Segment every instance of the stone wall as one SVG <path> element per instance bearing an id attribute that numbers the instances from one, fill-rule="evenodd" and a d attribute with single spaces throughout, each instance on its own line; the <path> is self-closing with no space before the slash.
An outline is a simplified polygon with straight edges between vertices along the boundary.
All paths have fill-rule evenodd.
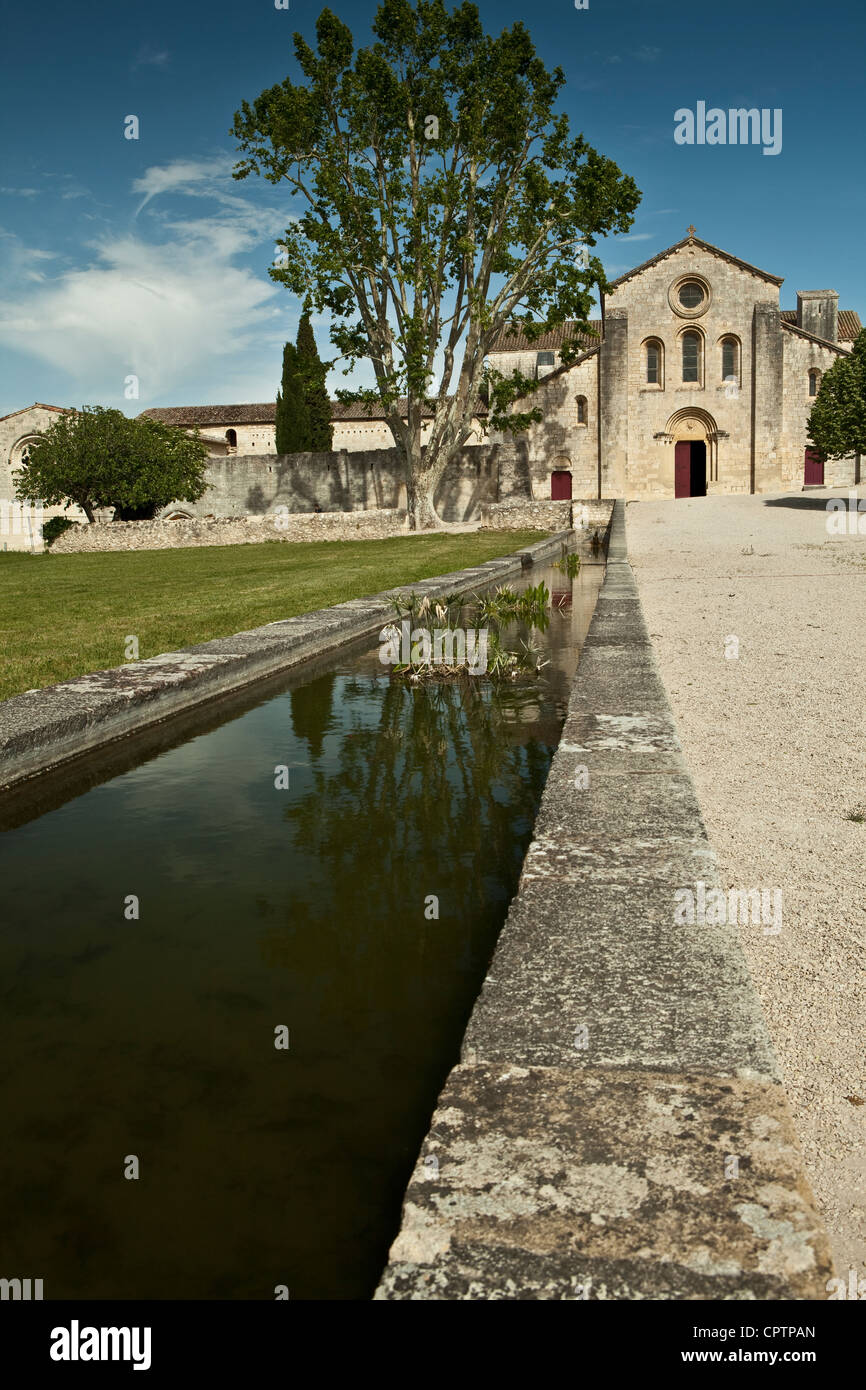
<path id="1" fill-rule="evenodd" d="M 780 444 L 783 488 L 798 488 L 803 484 L 805 447 L 809 447 L 806 425 L 816 398 L 809 395 L 809 372 L 816 369 L 820 373 L 819 382 L 838 358 L 840 353 L 788 329 L 783 331 L 785 342 L 783 386 L 783 428 Z M 848 486 L 860 482 L 860 470 L 857 455 L 841 460 L 828 460 L 823 473 L 827 486 Z"/>
<path id="2" fill-rule="evenodd" d="M 181 512 L 199 518 L 269 514 L 278 508 L 287 508 L 290 513 L 313 513 L 317 502 L 325 513 L 406 508 L 406 492 L 402 465 L 395 449 L 380 448 L 359 452 L 338 451 L 284 455 L 236 455 L 208 460 L 208 489 L 197 503 L 176 502 L 163 513 Z M 498 499 L 498 445 L 467 445 L 447 469 L 435 494 L 437 513 L 445 522 L 462 522 L 477 519 L 481 502 Z"/>
<path id="3" fill-rule="evenodd" d="M 514 500 L 501 503 L 484 504 L 481 509 L 481 523 L 483 528 L 495 530 L 539 530 L 560 531 L 570 529 L 572 525 L 572 500 L 537 502 L 526 500 Z"/>
<path id="4" fill-rule="evenodd" d="M 491 434 L 504 452 L 514 450 L 516 473 L 521 477 L 520 494 L 540 500 L 550 499 L 552 472 L 559 470 L 571 471 L 573 492 L 592 496 L 598 489 L 598 353 L 594 352 L 570 368 L 561 368 L 547 375 L 533 394 L 515 404 L 515 410 L 539 407 L 543 414 L 542 420 L 520 435 L 512 437 Z M 504 500 L 514 489 L 505 487 L 504 470 L 500 466 L 500 499 Z M 583 421 L 579 419 L 578 400 L 583 404 Z"/>
<path id="5" fill-rule="evenodd" d="M 578 533 L 578 549 L 590 539 L 590 533 L 597 531 L 603 536 L 609 527 L 614 507 L 613 499 L 589 499 L 536 502 L 517 499 L 502 503 L 484 505 L 481 510 L 483 529 L 504 531 L 528 529 L 559 531 L 572 528 L 583 535 L 583 541 Z"/>
<path id="6" fill-rule="evenodd" d="M 54 554 L 93 552 L 157 550 L 201 546 L 233 545 L 269 541 L 306 542 L 327 540 L 336 541 L 384 538 L 407 533 L 406 511 L 389 509 L 356 513 L 325 513 L 300 516 L 285 513 L 256 517 L 98 523 L 76 527 L 61 535 L 49 550 Z"/>
<path id="7" fill-rule="evenodd" d="M 200 428 L 200 434 L 214 456 L 224 456 L 252 454 L 276 456 L 275 423 L 257 423 L 228 426 L 205 426 Z M 355 452 L 394 447 L 393 435 L 384 419 L 332 419 L 332 445 L 336 452 Z M 476 420 L 470 443 L 482 443 L 483 431 L 481 423 Z M 432 419 L 422 422 L 422 444 L 426 443 L 432 427 Z M 237 442 L 233 447 L 229 445 L 226 437 L 229 429 L 233 429 Z"/>

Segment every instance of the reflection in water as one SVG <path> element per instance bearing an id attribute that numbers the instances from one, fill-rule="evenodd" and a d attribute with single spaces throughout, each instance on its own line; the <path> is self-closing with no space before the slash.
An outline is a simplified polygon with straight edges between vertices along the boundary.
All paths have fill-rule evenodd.
<path id="1" fill-rule="evenodd" d="M 5 1131 L 0 1163 L 5 1216 L 0 1230 L 0 1268 L 6 1277 L 43 1277 L 46 1297 L 272 1298 L 275 1284 L 288 1284 L 292 1298 L 370 1296 L 398 1223 L 402 1193 L 444 1076 L 453 1062 L 517 877 L 561 721 L 577 650 L 594 601 L 597 579 L 592 572 L 575 583 L 573 608 L 553 615 L 542 643 L 552 662 L 533 686 L 406 685 L 387 676 L 374 650 L 313 679 L 300 675 L 246 711 L 0 837 L 5 900 L 16 905 L 0 930 L 0 1095 Z M 290 766 L 290 789 L 275 790 L 274 767 Z M 130 1153 L 140 1159 L 139 1181 L 122 1176 Z M 274 1029 L 289 1028 L 290 1049 L 274 1049 Z M 130 894 L 139 898 L 138 920 L 124 915 Z"/>

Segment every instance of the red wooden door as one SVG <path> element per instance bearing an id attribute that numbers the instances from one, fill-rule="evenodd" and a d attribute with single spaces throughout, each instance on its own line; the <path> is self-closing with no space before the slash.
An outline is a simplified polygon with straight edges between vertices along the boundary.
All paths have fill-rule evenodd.
<path id="1" fill-rule="evenodd" d="M 570 500 L 572 496 L 572 475 L 570 471 L 562 470 L 555 470 L 551 476 L 551 500 Z"/>
<path id="2" fill-rule="evenodd" d="M 814 449 L 806 448 L 804 466 L 804 485 L 824 485 L 824 463 L 819 453 Z"/>
<path id="3" fill-rule="evenodd" d="M 691 497 L 691 445 L 689 441 L 675 443 L 675 498 Z"/>

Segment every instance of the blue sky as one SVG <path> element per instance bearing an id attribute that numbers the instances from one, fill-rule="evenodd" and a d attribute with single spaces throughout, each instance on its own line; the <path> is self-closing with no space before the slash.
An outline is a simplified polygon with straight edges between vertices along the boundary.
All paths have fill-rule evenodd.
<path id="1" fill-rule="evenodd" d="M 266 274 L 289 207 L 284 191 L 259 180 L 231 180 L 235 151 L 229 128 L 239 103 L 296 71 L 291 35 L 297 28 L 312 40 L 322 0 L 290 0 L 286 11 L 265 0 L 119 4 L 102 0 L 74 6 L 50 3 L 6 10 L 3 31 L 6 62 L 0 98 L 0 415 L 39 401 L 62 405 L 101 403 L 136 413 L 147 406 L 273 399 L 278 385 L 282 343 L 296 331 L 299 304 Z M 601 256 L 612 278 L 680 239 L 691 222 L 703 238 L 785 279 L 781 305 L 794 308 L 797 289 L 836 288 L 842 306 L 866 313 L 863 63 L 866 15 L 862 0 L 733 0 L 692 10 L 672 0 L 594 0 L 578 11 L 571 0 L 547 0 L 530 8 L 510 0 L 479 0 L 485 27 L 496 32 L 520 19 L 529 27 L 543 60 L 567 73 L 563 102 L 575 129 L 635 178 L 644 195 L 631 234 L 604 243 Z M 701 102 L 710 107 L 782 108 L 782 152 L 767 157 L 759 146 L 677 145 L 673 113 Z M 369 44 L 373 2 L 331 0 L 360 45 Z M 139 116 L 140 139 L 124 140 L 124 117 Z M 125 378 L 138 375 L 140 399 L 124 400 Z M 326 324 L 316 325 L 323 357 L 329 353 Z M 330 387 L 354 384 L 334 371 Z"/>

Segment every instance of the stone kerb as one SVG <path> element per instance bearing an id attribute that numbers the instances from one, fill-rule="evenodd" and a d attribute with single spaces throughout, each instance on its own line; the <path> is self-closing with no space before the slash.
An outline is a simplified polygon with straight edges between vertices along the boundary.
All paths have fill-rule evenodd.
<path id="1" fill-rule="evenodd" d="M 682 926 L 674 920 L 676 890 L 718 886 L 718 871 L 652 648 L 627 556 L 623 502 L 615 504 L 606 575 L 576 676 L 561 741 L 553 760 L 517 892 L 465 1035 L 460 1062 L 447 1079 L 405 1198 L 401 1224 L 376 1299 L 823 1299 L 832 1273 L 828 1243 L 814 1206 L 771 1046 L 735 926 Z"/>

